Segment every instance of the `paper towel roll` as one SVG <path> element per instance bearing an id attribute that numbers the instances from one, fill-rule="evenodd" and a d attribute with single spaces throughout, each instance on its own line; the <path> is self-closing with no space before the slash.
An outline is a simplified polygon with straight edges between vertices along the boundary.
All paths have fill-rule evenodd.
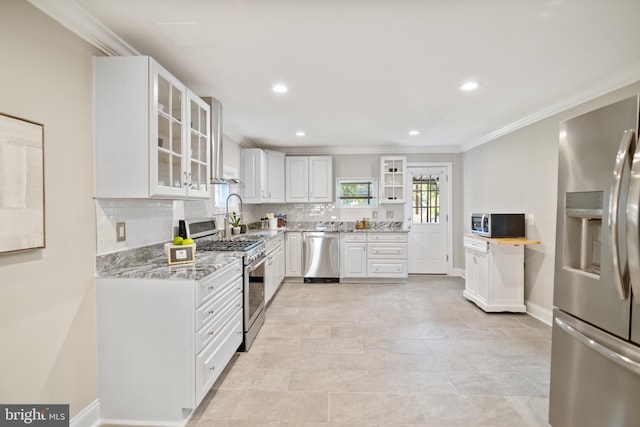
<path id="1" fill-rule="evenodd" d="M 269 221 L 269 229 L 277 229 L 277 218 L 270 218 Z"/>

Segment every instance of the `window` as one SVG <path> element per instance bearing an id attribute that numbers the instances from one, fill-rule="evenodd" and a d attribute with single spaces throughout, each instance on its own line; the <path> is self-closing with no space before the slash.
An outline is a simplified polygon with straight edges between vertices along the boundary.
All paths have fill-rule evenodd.
<path id="1" fill-rule="evenodd" d="M 412 184 L 412 209 L 413 223 L 435 224 L 440 223 L 440 175 L 420 175 L 413 177 Z"/>
<path id="2" fill-rule="evenodd" d="M 337 207 L 368 207 L 377 206 L 377 178 L 342 178 L 336 180 Z"/>

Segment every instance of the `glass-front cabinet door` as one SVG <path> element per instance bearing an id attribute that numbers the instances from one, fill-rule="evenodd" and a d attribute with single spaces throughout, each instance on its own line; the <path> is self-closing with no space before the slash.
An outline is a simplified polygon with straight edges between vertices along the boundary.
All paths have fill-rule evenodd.
<path id="1" fill-rule="evenodd" d="M 186 196 L 188 181 L 188 173 L 185 165 L 186 151 L 184 121 L 185 115 L 185 87 L 158 64 L 152 61 L 150 65 L 152 91 L 153 97 L 150 108 L 151 117 L 150 122 L 151 127 L 150 134 L 152 140 L 150 144 L 150 196 Z M 157 139 L 157 143 L 153 142 Z"/>
<path id="2" fill-rule="evenodd" d="M 405 184 L 407 161 L 405 156 L 397 156 L 395 157 L 381 157 L 381 169 L 380 176 L 381 180 L 380 187 L 380 204 L 405 203 L 406 199 L 406 182 Z"/>
<path id="3" fill-rule="evenodd" d="M 189 197 L 199 197 L 208 198 L 210 193 L 209 185 L 210 145 L 210 122 L 209 105 L 189 91 L 187 93 L 189 109 L 189 143 L 187 167 L 188 185 L 188 193 Z"/>

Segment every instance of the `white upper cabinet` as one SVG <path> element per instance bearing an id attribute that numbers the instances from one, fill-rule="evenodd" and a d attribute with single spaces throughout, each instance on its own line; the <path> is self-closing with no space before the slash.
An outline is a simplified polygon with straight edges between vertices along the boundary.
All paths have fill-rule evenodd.
<path id="1" fill-rule="evenodd" d="M 286 183 L 285 187 L 286 195 L 286 202 L 290 203 L 301 202 L 308 202 L 308 183 L 309 177 L 308 170 L 309 158 L 300 156 L 286 156 Z"/>
<path id="2" fill-rule="evenodd" d="M 241 152 L 241 179 L 243 187 L 242 193 L 243 203 L 252 204 L 267 202 L 267 181 L 268 177 L 267 166 L 268 162 L 266 153 L 261 149 L 243 149 Z"/>
<path id="3" fill-rule="evenodd" d="M 268 173 L 267 198 L 270 203 L 285 203 L 285 154 L 282 152 L 268 150 L 267 153 Z"/>
<path id="4" fill-rule="evenodd" d="M 405 203 L 407 190 L 406 186 L 407 172 L 407 158 L 404 156 L 395 156 L 393 157 L 381 157 L 380 161 L 381 167 L 379 188 L 380 190 L 380 204 Z"/>
<path id="5" fill-rule="evenodd" d="M 332 157 L 328 156 L 313 156 L 309 158 L 309 202 L 333 202 L 333 191 L 334 185 L 332 167 Z"/>
<path id="6" fill-rule="evenodd" d="M 94 142 L 96 185 L 96 198 L 208 198 L 210 193 L 209 183 L 210 133 L 209 106 L 192 93 L 180 82 L 150 57 L 144 56 L 125 57 L 95 57 L 94 64 Z"/>
<path id="7" fill-rule="evenodd" d="M 286 156 L 286 202 L 333 202 L 333 181 L 332 156 Z"/>
<path id="8" fill-rule="evenodd" d="M 241 161 L 242 165 L 241 178 L 243 186 L 243 202 L 251 204 L 262 203 L 284 203 L 285 199 L 284 189 L 285 185 L 285 157 L 284 153 L 275 151 L 267 151 L 260 149 L 243 149 L 241 152 Z"/>
<path id="9" fill-rule="evenodd" d="M 208 198 L 210 191 L 210 172 L 209 174 L 211 152 L 210 131 L 211 127 L 209 109 L 209 105 L 187 89 L 187 96 L 189 132 L 189 158 L 188 181 L 189 185 L 188 192 L 190 197 L 199 197 Z"/>

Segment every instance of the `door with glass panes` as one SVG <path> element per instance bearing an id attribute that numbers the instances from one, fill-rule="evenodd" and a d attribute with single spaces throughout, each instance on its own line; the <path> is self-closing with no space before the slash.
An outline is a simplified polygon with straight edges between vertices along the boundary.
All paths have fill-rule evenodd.
<path id="1" fill-rule="evenodd" d="M 409 234 L 409 254 L 408 270 L 409 274 L 447 274 L 449 265 L 448 258 L 448 199 L 449 195 L 447 182 L 448 166 L 409 166 L 407 172 L 407 183 L 409 190 L 409 199 L 405 205 L 408 212 L 406 217 L 412 225 Z"/>

